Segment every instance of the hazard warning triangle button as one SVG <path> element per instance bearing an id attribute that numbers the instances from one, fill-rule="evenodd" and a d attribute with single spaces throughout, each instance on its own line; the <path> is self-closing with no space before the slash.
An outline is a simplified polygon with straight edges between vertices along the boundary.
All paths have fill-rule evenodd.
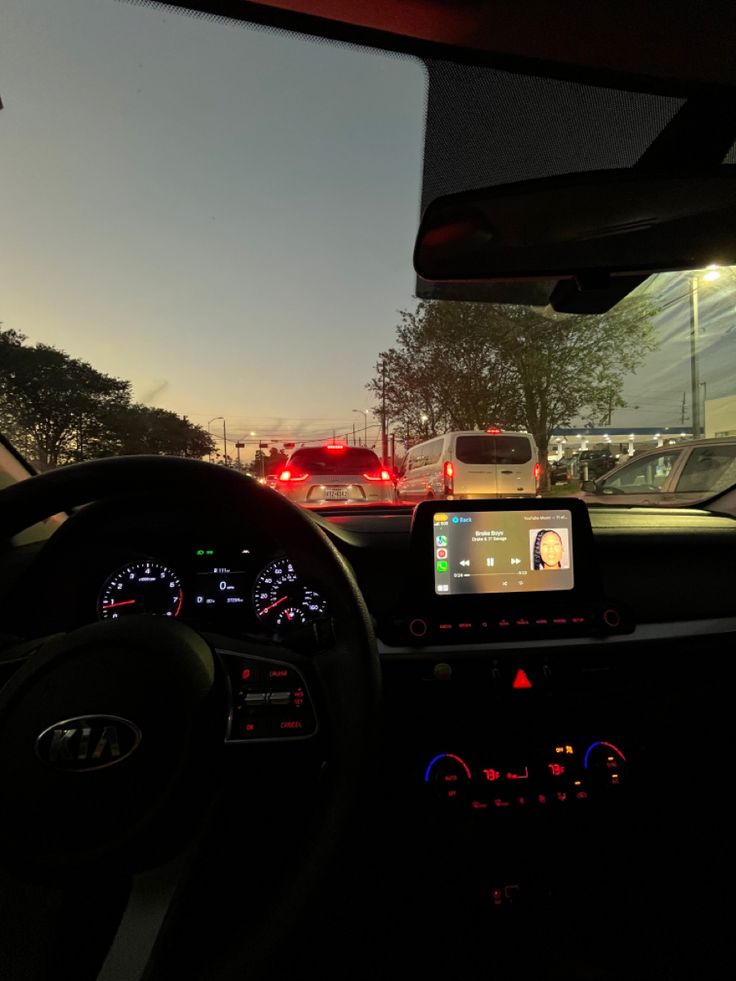
<path id="1" fill-rule="evenodd" d="M 532 684 L 526 672 L 522 669 L 518 669 L 514 678 L 512 686 L 515 689 L 528 689 L 532 688 Z"/>

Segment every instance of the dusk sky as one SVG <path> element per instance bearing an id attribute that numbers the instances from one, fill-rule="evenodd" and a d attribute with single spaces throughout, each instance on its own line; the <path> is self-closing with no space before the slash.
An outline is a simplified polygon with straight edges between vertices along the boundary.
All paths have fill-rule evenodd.
<path id="1" fill-rule="evenodd" d="M 379 352 L 393 343 L 399 310 L 413 305 L 412 247 L 419 217 L 426 83 L 425 67 L 417 61 L 341 47 L 117 0 L 4 0 L 0 36 L 0 184 L 3 193 L 0 269 L 0 321 L 37 341 L 53 344 L 104 372 L 131 380 L 135 400 L 180 412 L 205 427 L 214 416 L 226 417 L 229 437 L 322 437 L 364 426 L 354 410 L 371 404 L 365 387 Z M 626 383 L 625 395 L 637 409 L 617 411 L 613 425 L 659 425 L 679 421 L 682 394 L 689 387 L 687 287 L 680 302 L 670 307 L 661 335 L 672 342 Z M 733 302 L 719 305 L 724 320 L 705 339 L 712 346 L 708 393 L 732 392 Z"/>
<path id="2" fill-rule="evenodd" d="M 411 258 L 419 208 L 426 73 L 418 62 L 299 41 L 272 33 L 111 0 L 4 0 L 0 38 L 0 117 L 3 230 L 0 269 L 1 321 L 36 341 L 54 344 L 103 371 L 133 381 L 135 399 L 182 413 L 204 426 L 211 417 L 224 415 L 232 434 L 321 431 L 364 425 L 353 409 L 370 405 L 364 386 L 379 351 L 391 343 L 400 308 L 411 304 L 414 283 Z"/>

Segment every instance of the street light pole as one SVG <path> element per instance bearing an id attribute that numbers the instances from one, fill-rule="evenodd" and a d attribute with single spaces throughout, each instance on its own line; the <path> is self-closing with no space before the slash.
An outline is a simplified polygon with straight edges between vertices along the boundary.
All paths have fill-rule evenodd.
<path id="1" fill-rule="evenodd" d="M 224 426 L 224 421 L 223 417 L 219 416 L 218 417 L 214 417 L 208 421 L 207 427 L 208 429 L 208 434 L 210 434 L 211 436 L 210 429 L 211 423 L 218 420 L 223 420 L 223 424 Z M 212 462 L 212 455 L 210 452 L 210 462 Z"/>
<path id="2" fill-rule="evenodd" d="M 364 446 L 368 447 L 367 446 L 367 422 L 368 416 L 370 409 L 352 409 L 353 413 L 354 412 L 360 413 L 364 415 Z"/>
<path id="3" fill-rule="evenodd" d="M 699 340 L 699 315 L 698 276 L 693 276 L 690 280 L 690 356 L 691 378 L 691 407 L 693 438 L 698 439 L 701 435 L 700 416 L 700 384 L 698 354 Z"/>
<path id="4" fill-rule="evenodd" d="M 228 464 L 227 445 L 226 426 L 226 422 L 223 416 L 222 422 L 223 420 L 223 432 L 224 454 L 224 460 L 226 467 Z"/>
<path id="5" fill-rule="evenodd" d="M 699 282 L 702 277 L 702 282 L 709 283 L 720 278 L 720 272 L 717 264 L 712 264 L 690 277 L 690 350 L 691 372 L 692 433 L 694 439 L 704 435 L 704 406 L 701 414 L 701 387 L 699 365 Z"/>

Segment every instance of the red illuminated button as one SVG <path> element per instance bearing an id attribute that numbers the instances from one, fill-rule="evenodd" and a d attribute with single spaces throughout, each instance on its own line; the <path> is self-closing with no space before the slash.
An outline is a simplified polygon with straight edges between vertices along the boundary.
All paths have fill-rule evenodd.
<path id="1" fill-rule="evenodd" d="M 272 665 L 267 667 L 265 673 L 267 684 L 272 688 L 278 687 L 281 691 L 289 687 L 295 687 L 299 685 L 301 681 L 300 675 L 289 667 L 278 665 Z"/>
<path id="2" fill-rule="evenodd" d="M 248 661 L 232 658 L 230 661 L 233 676 L 243 687 L 251 685 L 261 685 L 263 681 L 263 668 L 261 662 Z"/>
<path id="3" fill-rule="evenodd" d="M 427 632 L 427 624 L 425 620 L 421 618 L 415 618 L 409 622 L 409 632 L 415 637 L 419 638 L 425 636 Z"/>
<path id="4" fill-rule="evenodd" d="M 265 738 L 269 737 L 268 727 L 262 716 L 237 716 L 233 721 L 230 737 L 230 740 L 241 741 L 246 741 Z"/>
<path id="5" fill-rule="evenodd" d="M 522 669 L 518 669 L 514 678 L 512 685 L 513 689 L 532 689 L 532 684 L 526 672 Z"/>
<path id="6" fill-rule="evenodd" d="M 290 711 L 287 713 L 280 713 L 275 717 L 270 717 L 268 723 L 268 736 L 278 739 L 301 738 L 313 734 L 315 727 L 314 718 L 311 713 L 295 713 Z"/>
<path id="7" fill-rule="evenodd" d="M 603 620 L 608 627 L 614 628 L 619 626 L 621 622 L 621 618 L 620 614 L 616 609 L 608 608 L 603 612 Z"/>

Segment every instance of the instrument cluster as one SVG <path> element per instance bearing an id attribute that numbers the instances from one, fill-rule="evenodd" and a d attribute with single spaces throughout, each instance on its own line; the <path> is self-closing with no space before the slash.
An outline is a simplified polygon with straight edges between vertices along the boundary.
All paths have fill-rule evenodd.
<path id="1" fill-rule="evenodd" d="M 323 597 L 300 577 L 288 557 L 281 555 L 274 557 L 249 548 L 206 548 L 195 548 L 176 556 L 151 555 L 133 557 L 110 571 L 97 593 L 96 612 L 99 619 L 115 619 L 125 616 L 150 615 L 171 617 L 209 625 L 226 624 L 230 628 L 239 624 L 248 629 L 255 626 L 269 632 L 282 633 L 311 621 L 323 618 L 328 614 L 327 604 Z"/>

